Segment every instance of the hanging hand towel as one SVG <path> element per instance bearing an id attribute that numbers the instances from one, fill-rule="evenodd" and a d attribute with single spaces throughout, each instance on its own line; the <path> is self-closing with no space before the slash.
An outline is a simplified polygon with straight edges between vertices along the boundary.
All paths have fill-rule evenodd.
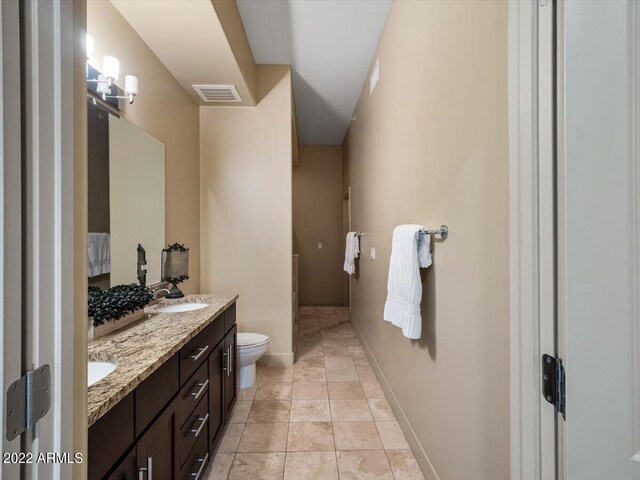
<path id="1" fill-rule="evenodd" d="M 430 235 L 420 232 L 425 230 L 425 226 L 417 225 L 398 225 L 393 232 L 391 254 L 387 288 L 388 294 L 384 310 L 384 320 L 388 321 L 401 328 L 405 337 L 413 339 L 419 339 L 421 335 L 421 317 L 420 308 L 422 292 L 422 287 L 419 269 L 429 267 L 432 262 L 430 247 Z"/>
<path id="2" fill-rule="evenodd" d="M 88 277 L 92 277 L 111 272 L 110 271 L 110 237 L 109 233 L 89 233 L 87 240 L 88 253 L 87 274 Z"/>
<path id="3" fill-rule="evenodd" d="M 344 271 L 351 275 L 355 274 L 355 258 L 357 258 L 360 252 L 359 247 L 359 238 L 356 232 L 349 232 L 346 237 L 345 257 L 344 268 L 343 266 Z"/>

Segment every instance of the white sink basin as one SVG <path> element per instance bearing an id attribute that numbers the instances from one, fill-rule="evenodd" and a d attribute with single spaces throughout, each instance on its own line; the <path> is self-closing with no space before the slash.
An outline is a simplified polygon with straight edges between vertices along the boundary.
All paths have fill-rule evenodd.
<path id="1" fill-rule="evenodd" d="M 116 366 L 114 363 L 108 362 L 88 361 L 88 387 L 94 384 L 107 376 L 115 370 Z"/>
<path id="2" fill-rule="evenodd" d="M 209 306 L 208 304 L 200 303 L 179 303 L 181 304 L 176 304 L 163 307 L 156 310 L 161 313 L 175 313 L 192 311 L 201 309 Z"/>

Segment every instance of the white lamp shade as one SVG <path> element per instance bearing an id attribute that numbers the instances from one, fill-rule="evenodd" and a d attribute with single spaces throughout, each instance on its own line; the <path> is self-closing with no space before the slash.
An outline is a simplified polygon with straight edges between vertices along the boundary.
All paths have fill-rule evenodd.
<path id="1" fill-rule="evenodd" d="M 124 89 L 126 94 L 132 94 L 134 95 L 138 94 L 139 84 L 138 79 L 136 76 L 130 75 L 126 75 L 125 78 L 125 89 Z"/>
<path id="2" fill-rule="evenodd" d="M 86 36 L 86 53 L 87 59 L 92 59 L 94 55 L 94 40 L 92 36 L 88 34 Z"/>
<path id="3" fill-rule="evenodd" d="M 103 75 L 99 73 L 98 77 L 97 88 L 97 92 L 101 94 L 110 95 L 111 93 L 111 88 L 109 85 L 108 79 Z"/>
<path id="4" fill-rule="evenodd" d="M 119 70 L 119 62 L 117 58 L 110 56 L 104 56 L 103 61 L 103 68 L 104 72 L 103 72 L 105 76 L 114 80 L 118 80 Z"/>

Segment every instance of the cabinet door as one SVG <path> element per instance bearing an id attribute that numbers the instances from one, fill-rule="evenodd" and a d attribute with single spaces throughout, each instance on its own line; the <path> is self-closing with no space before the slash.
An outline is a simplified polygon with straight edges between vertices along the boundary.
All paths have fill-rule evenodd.
<path id="1" fill-rule="evenodd" d="M 136 451 L 134 447 L 131 451 L 114 470 L 105 480 L 136 480 Z"/>
<path id="2" fill-rule="evenodd" d="M 223 371 L 225 367 L 226 358 L 225 354 L 225 343 L 223 339 L 214 349 L 209 358 L 209 421 L 210 443 L 215 445 L 222 430 L 224 419 L 224 399 L 223 395 L 225 375 Z"/>
<path id="3" fill-rule="evenodd" d="M 100 480 L 104 477 L 135 442 L 134 427 L 134 393 L 131 392 L 88 429 L 88 480 Z"/>
<path id="4" fill-rule="evenodd" d="M 237 333 L 237 327 L 235 324 L 232 329 L 227 334 L 224 341 L 227 354 L 227 361 L 226 370 L 224 378 L 224 398 L 225 418 L 229 418 L 232 409 L 236 400 L 236 355 Z"/>
<path id="5" fill-rule="evenodd" d="M 152 424 L 137 442 L 136 464 L 138 476 L 141 480 L 174 480 L 176 468 L 176 412 L 174 403 L 171 403 L 166 409 Z"/>

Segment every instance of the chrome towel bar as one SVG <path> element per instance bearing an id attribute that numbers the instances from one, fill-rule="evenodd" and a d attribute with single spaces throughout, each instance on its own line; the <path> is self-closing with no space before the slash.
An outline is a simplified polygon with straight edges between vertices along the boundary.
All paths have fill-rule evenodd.
<path id="1" fill-rule="evenodd" d="M 440 236 L 442 240 L 446 240 L 448 236 L 448 227 L 446 224 L 442 224 L 439 230 L 421 230 L 422 233 L 425 233 L 433 235 L 440 235 Z"/>
<path id="2" fill-rule="evenodd" d="M 439 230 L 421 230 L 421 233 L 424 233 L 432 235 L 438 235 L 440 236 L 442 240 L 446 240 L 448 237 L 448 227 L 446 224 L 442 224 Z M 366 233 L 364 232 L 356 232 L 356 236 L 361 237 L 366 235 Z"/>

